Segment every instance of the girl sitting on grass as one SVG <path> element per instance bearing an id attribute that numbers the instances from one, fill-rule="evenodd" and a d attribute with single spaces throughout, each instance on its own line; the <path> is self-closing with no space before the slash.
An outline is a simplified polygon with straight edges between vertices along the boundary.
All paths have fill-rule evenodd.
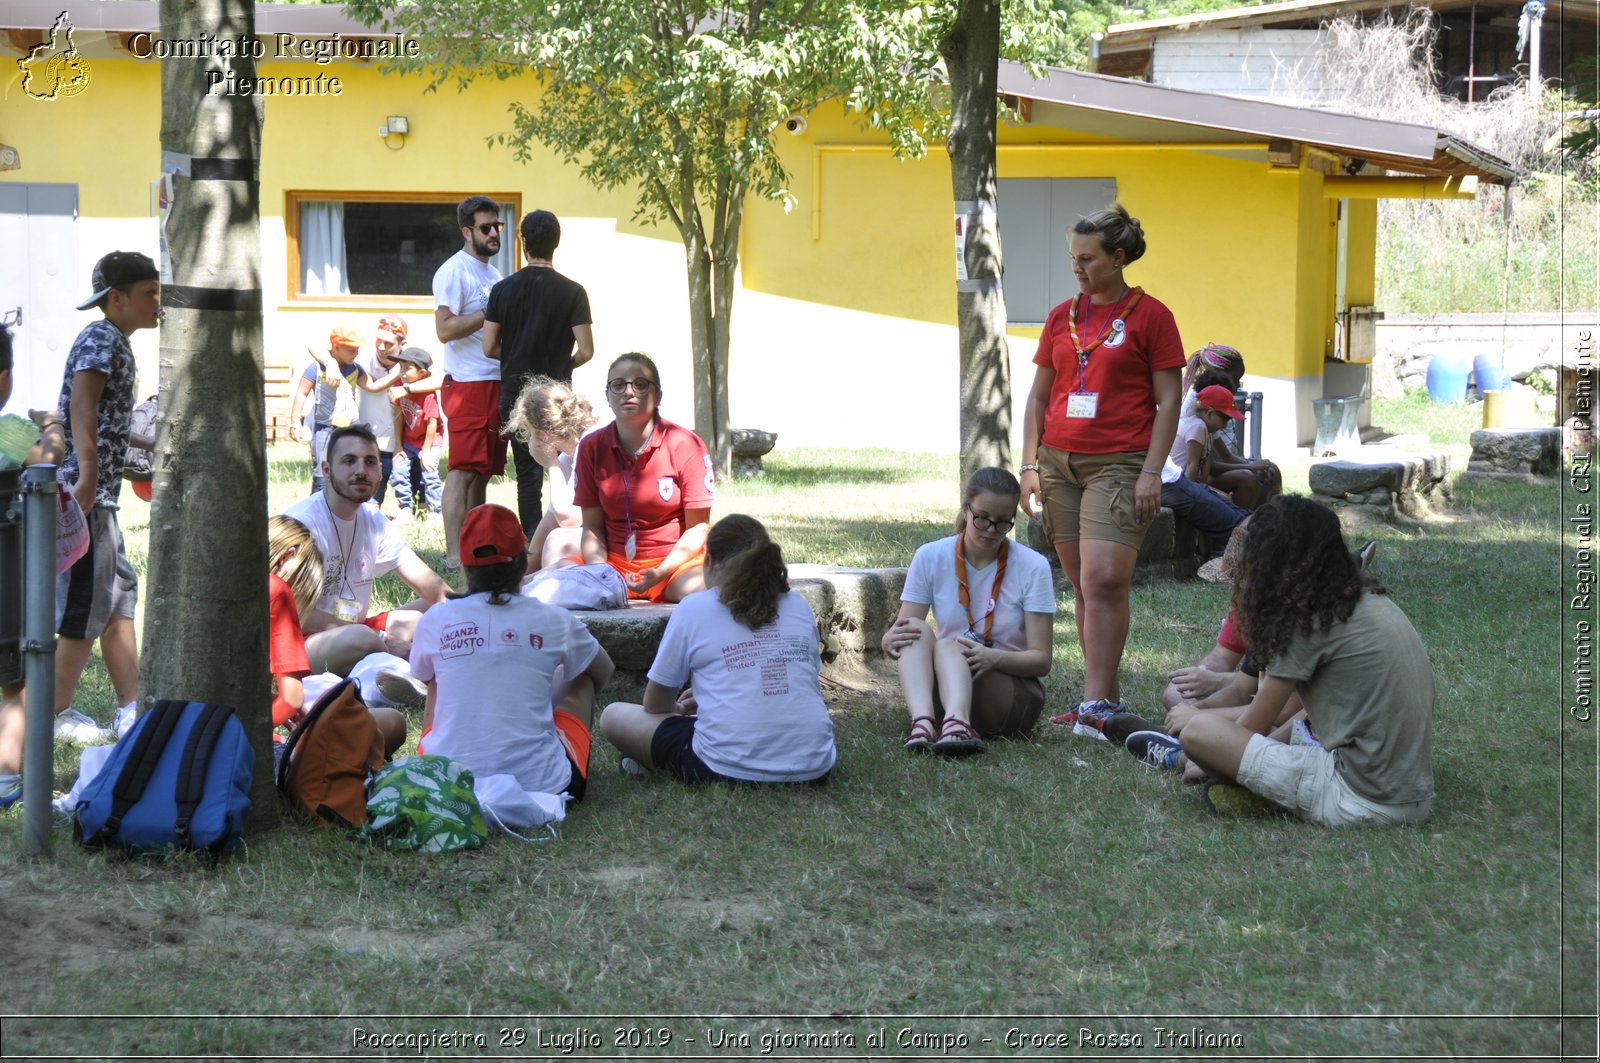
<path id="1" fill-rule="evenodd" d="M 1415 628 L 1379 585 L 1363 576 L 1332 511 L 1303 497 L 1280 497 L 1257 510 L 1248 525 L 1232 598 L 1242 636 L 1264 667 L 1256 695 L 1236 722 L 1223 713 L 1197 713 L 1182 727 L 1180 756 L 1167 736 L 1143 731 L 1128 738 L 1129 751 L 1177 769 L 1185 758 L 1212 777 L 1236 782 L 1249 791 L 1308 820 L 1327 825 L 1416 823 L 1430 817 L 1433 794 L 1431 747 L 1434 687 L 1431 665 Z M 1297 690 L 1320 745 L 1288 745 L 1268 739 L 1267 733 Z"/>
<path id="2" fill-rule="evenodd" d="M 515 438 L 527 445 L 536 462 L 548 471 L 549 489 L 546 512 L 531 536 L 528 549 L 530 571 L 582 564 L 582 512 L 575 502 L 575 462 L 580 439 L 598 421 L 589 402 L 565 383 L 541 374 L 527 379 L 502 434 Z"/>
<path id="3" fill-rule="evenodd" d="M 1055 594 L 1049 564 L 1043 556 L 1006 536 L 1014 524 L 1022 487 L 1008 470 L 990 467 L 977 470 L 968 481 L 955 535 L 919 547 L 908 571 L 898 617 L 880 643 L 886 655 L 896 661 L 912 723 L 906 749 L 956 755 L 983 752 L 985 735 L 993 737 L 1027 735 L 1033 728 L 1045 703 L 1042 679 L 1050 671 Z M 938 629 L 926 621 L 931 606 Z"/>
<path id="4" fill-rule="evenodd" d="M 804 598 L 790 590 L 781 550 L 755 518 L 735 514 L 718 521 L 707 535 L 704 573 L 708 590 L 687 596 L 672 614 L 650 671 L 643 704 L 612 703 L 601 716 L 601 732 L 624 755 L 624 771 L 661 769 L 689 782 L 793 783 L 822 781 L 837 760 L 832 725 L 819 688 L 819 641 L 815 617 Z"/>

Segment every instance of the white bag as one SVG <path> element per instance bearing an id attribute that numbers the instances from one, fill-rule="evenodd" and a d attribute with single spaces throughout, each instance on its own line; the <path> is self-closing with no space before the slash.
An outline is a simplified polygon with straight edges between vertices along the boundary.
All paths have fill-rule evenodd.
<path id="1" fill-rule="evenodd" d="M 627 591 L 620 576 L 609 564 L 600 563 L 538 571 L 523 583 L 522 594 L 550 605 L 575 610 L 607 610 L 625 608 L 627 604 Z"/>
<path id="2" fill-rule="evenodd" d="M 61 489 L 59 493 L 59 507 L 57 516 L 56 563 L 56 576 L 63 574 L 87 553 L 90 543 L 89 532 L 83 511 L 69 490 Z"/>
<path id="3" fill-rule="evenodd" d="M 488 823 L 506 833 L 530 842 L 536 839 L 522 837 L 517 831 L 545 828 L 548 832 L 547 840 L 556 836 L 554 825 L 565 818 L 566 797 L 561 795 L 524 790 L 514 775 L 503 773 L 484 777 L 475 777 L 473 789 Z"/>

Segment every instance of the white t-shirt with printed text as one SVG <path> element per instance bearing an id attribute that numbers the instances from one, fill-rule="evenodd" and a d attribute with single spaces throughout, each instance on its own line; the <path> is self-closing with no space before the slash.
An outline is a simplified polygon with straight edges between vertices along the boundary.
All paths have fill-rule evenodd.
<path id="1" fill-rule="evenodd" d="M 324 570 L 323 591 L 315 606 L 333 615 L 340 598 L 358 602 L 360 619 L 368 615 L 373 582 L 380 576 L 397 568 L 407 559 L 417 557 L 402 535 L 374 505 L 359 505 L 355 518 L 348 521 L 337 518 L 320 492 L 290 506 L 283 514 L 306 526 L 322 555 Z"/>
<path id="2" fill-rule="evenodd" d="M 436 272 L 433 279 L 433 296 L 435 308 L 447 308 L 454 316 L 466 316 L 486 309 L 490 289 L 503 278 L 497 268 L 472 256 L 463 249 L 446 261 Z M 444 344 L 444 372 L 457 382 L 500 380 L 501 375 L 500 363 L 483 355 L 481 328 L 471 334 Z"/>
<path id="3" fill-rule="evenodd" d="M 432 727 L 424 743 L 429 754 L 450 757 L 481 778 L 498 774 L 513 774 L 523 789 L 547 794 L 567 791 L 571 776 L 570 759 L 553 720 L 553 680 L 559 668 L 568 680 L 587 670 L 601 648 L 597 641 L 571 612 L 520 595 L 496 606 L 485 592 L 437 604 L 425 613 L 415 629 L 410 659 L 412 675 L 437 684 Z"/>
<path id="4" fill-rule="evenodd" d="M 1027 650 L 1024 613 L 1055 614 L 1056 598 L 1049 563 L 1041 554 L 1012 539 L 1008 543 L 1007 569 L 997 602 L 993 606 L 995 614 L 991 637 L 995 648 L 1012 651 Z M 937 638 L 957 638 L 968 631 L 968 611 L 961 606 L 955 568 L 955 535 L 920 546 L 912 559 L 901 596 L 902 601 L 932 606 Z M 998 566 L 998 558 L 981 568 L 966 562 L 970 610 L 979 633 L 983 633 Z"/>
<path id="5" fill-rule="evenodd" d="M 692 749 L 709 768 L 725 777 L 756 782 L 799 782 L 818 778 L 831 769 L 837 757 L 830 718 L 819 687 L 819 640 L 815 616 L 802 596 L 790 591 L 781 598 L 776 620 L 755 632 L 735 620 L 714 589 L 692 594 L 676 605 L 647 678 L 663 687 L 678 688 L 692 684 L 698 708 Z"/>

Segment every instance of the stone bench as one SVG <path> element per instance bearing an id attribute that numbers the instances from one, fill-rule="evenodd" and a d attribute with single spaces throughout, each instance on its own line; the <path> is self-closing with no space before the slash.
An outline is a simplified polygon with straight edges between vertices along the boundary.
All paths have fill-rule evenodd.
<path id="1" fill-rule="evenodd" d="M 1348 459 L 1312 464 L 1309 473 L 1309 486 L 1314 496 L 1335 508 L 1366 507 L 1385 519 L 1425 520 L 1437 508 L 1447 505 L 1451 494 L 1448 454 L 1400 454 L 1389 452 L 1388 448 L 1369 448 L 1375 452 Z"/>
<path id="2" fill-rule="evenodd" d="M 1467 482 L 1501 480 L 1541 483 L 1547 482 L 1561 471 L 1562 463 L 1563 431 L 1556 427 L 1533 429 L 1482 429 L 1471 432 L 1472 453 L 1467 466 L 1460 479 Z"/>
<path id="3" fill-rule="evenodd" d="M 819 565 L 796 564 L 789 566 L 791 588 L 806 599 L 818 621 L 824 679 L 855 686 L 867 678 L 873 659 L 882 655 L 878 649 L 883 633 L 898 615 L 906 569 L 853 569 Z M 674 606 L 636 603 L 626 609 L 609 611 L 581 611 L 576 614 L 611 656 L 617 671 L 600 695 L 600 704 L 616 700 L 638 701 L 642 697 L 647 675 Z"/>

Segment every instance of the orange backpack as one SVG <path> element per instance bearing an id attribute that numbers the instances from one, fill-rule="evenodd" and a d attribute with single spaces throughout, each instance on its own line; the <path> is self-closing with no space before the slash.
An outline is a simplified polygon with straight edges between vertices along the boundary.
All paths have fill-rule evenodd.
<path id="1" fill-rule="evenodd" d="M 311 812 L 322 825 L 358 828 L 367 823 L 367 780 L 386 763 L 382 737 L 375 721 L 361 700 L 356 683 L 347 679 L 323 694 L 292 732 L 280 761 L 277 782 L 279 793 L 290 806 Z"/>

